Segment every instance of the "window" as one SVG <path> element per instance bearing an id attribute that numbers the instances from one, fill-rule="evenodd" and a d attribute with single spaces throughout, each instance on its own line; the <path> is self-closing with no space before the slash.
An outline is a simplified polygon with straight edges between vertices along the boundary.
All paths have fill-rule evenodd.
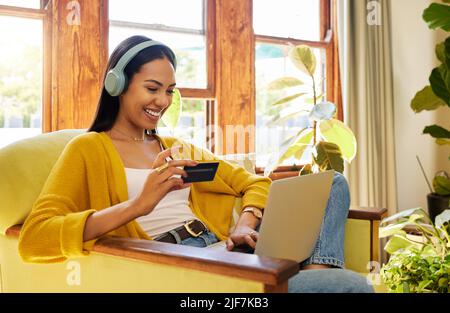
<path id="1" fill-rule="evenodd" d="M 312 47 L 318 61 L 316 75 L 325 78 L 319 87 L 321 92 L 326 95 L 327 87 L 327 69 L 330 65 L 327 52 L 331 47 L 331 42 L 327 42 L 324 37 L 329 24 L 329 18 L 325 14 L 329 8 L 329 1 L 319 0 L 281 0 L 276 3 L 262 0 L 253 0 L 253 25 L 255 33 L 255 74 L 256 96 L 256 163 L 258 167 L 265 167 L 271 155 L 280 145 L 283 141 L 310 124 L 307 115 L 300 115 L 295 119 L 291 119 L 280 125 L 272 124 L 271 120 L 278 114 L 289 116 L 289 106 L 271 106 L 275 101 L 292 94 L 288 92 L 274 94 L 267 91 L 267 85 L 275 79 L 286 76 L 301 78 L 305 81 L 311 78 L 304 77 L 292 64 L 287 56 L 291 47 L 300 44 L 306 44 Z M 290 165 L 294 164 L 294 159 L 288 159 L 283 164 Z"/>
<path id="2" fill-rule="evenodd" d="M 206 142 L 206 111 L 207 105 L 204 100 L 183 99 L 183 109 L 180 116 L 177 128 L 173 130 L 163 125 L 158 127 L 158 131 L 160 135 L 170 136 L 174 136 L 188 142 L 200 147 L 206 148 L 205 144 Z"/>
<path id="3" fill-rule="evenodd" d="M 41 1 L 39 0 L 0 0 L 0 5 L 10 6 L 26 8 L 39 9 L 41 4 Z"/>
<path id="4" fill-rule="evenodd" d="M 2 35 L 0 39 L 0 84 L 0 147 L 3 147 L 15 141 L 42 133 L 43 91 L 43 20 L 45 15 L 41 10 L 20 8 L 16 15 L 13 6 L 26 6 L 34 8 L 40 6 L 40 1 L 0 1 L 0 5 L 7 5 L 11 7 L 0 7 L 0 28 Z"/>
<path id="5" fill-rule="evenodd" d="M 159 1 L 155 6 L 155 1 L 141 0 L 109 0 L 109 54 L 125 38 L 135 35 L 143 35 L 155 40 L 164 42 L 173 49 L 177 57 L 177 86 L 180 90 L 183 98 L 182 111 L 177 129 L 172 130 L 162 125 L 158 128 L 161 135 L 176 135 L 198 146 L 211 148 L 207 135 L 206 126 L 211 124 L 210 115 L 210 110 L 213 106 L 213 70 L 211 64 L 213 51 L 211 47 L 207 49 L 209 39 L 207 26 L 208 20 L 212 16 L 207 16 L 207 5 L 211 0 L 171 0 Z"/>
<path id="6" fill-rule="evenodd" d="M 292 38 L 314 41 L 320 41 L 320 0 L 278 0 L 277 2 L 261 0 L 253 0 L 253 6 L 254 28 L 255 34 L 279 37 Z"/>
<path id="7" fill-rule="evenodd" d="M 164 42 L 172 48 L 178 57 L 177 80 L 177 85 L 184 88 L 190 88 L 207 89 L 207 66 L 206 35 L 204 22 L 205 0 L 172 0 L 158 1 L 156 6 L 155 1 L 141 0 L 109 0 L 109 9 L 110 26 L 109 35 L 109 53 L 124 39 L 133 35 L 143 35 L 155 40 Z"/>

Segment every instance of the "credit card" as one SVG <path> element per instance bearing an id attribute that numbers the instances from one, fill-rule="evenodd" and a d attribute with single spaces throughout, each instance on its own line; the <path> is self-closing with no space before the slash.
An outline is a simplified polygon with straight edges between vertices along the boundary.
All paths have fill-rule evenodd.
<path id="1" fill-rule="evenodd" d="M 188 176 L 186 177 L 181 177 L 185 183 L 200 182 L 210 181 L 214 180 L 215 175 L 219 164 L 219 162 L 207 162 L 201 163 L 195 166 L 184 166 L 184 170 L 187 172 Z"/>

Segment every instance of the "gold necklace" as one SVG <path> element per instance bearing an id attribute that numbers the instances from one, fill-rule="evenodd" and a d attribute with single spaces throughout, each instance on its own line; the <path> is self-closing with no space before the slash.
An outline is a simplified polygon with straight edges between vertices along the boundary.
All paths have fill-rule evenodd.
<path id="1" fill-rule="evenodd" d="M 145 141 L 145 134 L 144 132 L 143 138 L 140 138 L 132 137 L 119 130 L 117 128 L 115 129 L 114 130 L 129 138 L 135 141 L 141 142 Z"/>

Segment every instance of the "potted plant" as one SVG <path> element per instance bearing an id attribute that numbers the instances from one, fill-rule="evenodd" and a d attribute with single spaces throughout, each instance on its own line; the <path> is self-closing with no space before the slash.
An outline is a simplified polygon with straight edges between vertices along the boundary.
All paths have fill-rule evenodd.
<path id="1" fill-rule="evenodd" d="M 449 230 L 450 210 L 446 210 L 436 218 L 435 224 L 424 210 L 419 208 L 403 211 L 382 221 L 379 231 L 379 238 L 390 237 L 384 249 L 390 254 L 390 259 L 381 269 L 380 274 L 383 281 L 391 292 L 404 293 L 419 293 L 423 292 L 446 293 L 450 292 L 450 239 Z M 417 235 L 409 235 L 406 230 L 413 231 Z"/>
<path id="2" fill-rule="evenodd" d="M 436 46 L 436 54 L 441 64 L 433 70 L 429 78 L 430 84 L 417 93 L 411 103 L 411 108 L 417 113 L 425 110 L 430 111 L 435 110 L 440 107 L 450 107 L 450 36 L 444 41 Z M 432 188 L 430 183 L 430 194 L 428 194 L 428 209 L 432 219 L 441 212 L 449 207 L 450 193 L 450 178 L 447 172 L 442 171 L 435 175 Z M 423 12 L 423 18 L 428 24 L 429 28 L 433 29 L 440 28 L 447 32 L 450 32 L 450 6 L 445 4 L 433 3 Z M 426 126 L 422 133 L 428 134 L 435 138 L 438 145 L 450 145 L 450 130 L 438 125 Z M 444 0 L 448 4 L 450 0 Z"/>
<path id="3" fill-rule="evenodd" d="M 283 161 L 292 157 L 299 161 L 306 153 L 311 153 L 312 162 L 302 167 L 300 174 L 305 174 L 332 169 L 342 173 L 344 169 L 344 161 L 351 162 L 356 154 L 356 139 L 350 128 L 336 118 L 336 104 L 324 100 L 326 96 L 318 91 L 318 85 L 322 79 L 316 77 L 316 69 L 317 59 L 311 48 L 305 45 L 300 45 L 292 48 L 289 53 L 289 59 L 306 77 L 307 81 L 294 77 L 283 77 L 272 82 L 267 86 L 270 92 L 288 91 L 290 95 L 282 98 L 271 104 L 281 109 L 270 122 L 268 126 L 280 125 L 291 119 L 307 114 L 310 122 L 308 126 L 302 129 L 282 143 L 278 152 L 271 155 L 264 174 L 267 176 Z"/>

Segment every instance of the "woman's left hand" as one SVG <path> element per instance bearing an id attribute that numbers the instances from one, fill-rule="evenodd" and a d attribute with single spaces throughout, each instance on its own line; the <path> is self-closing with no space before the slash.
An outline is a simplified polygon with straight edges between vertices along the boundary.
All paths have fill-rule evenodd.
<path id="1" fill-rule="evenodd" d="M 255 249 L 257 240 L 258 240 L 259 234 L 257 231 L 246 225 L 238 225 L 233 231 L 230 235 L 226 242 L 227 250 L 231 251 L 235 247 L 233 246 L 245 245 L 245 244 L 249 246 L 253 249 Z"/>

